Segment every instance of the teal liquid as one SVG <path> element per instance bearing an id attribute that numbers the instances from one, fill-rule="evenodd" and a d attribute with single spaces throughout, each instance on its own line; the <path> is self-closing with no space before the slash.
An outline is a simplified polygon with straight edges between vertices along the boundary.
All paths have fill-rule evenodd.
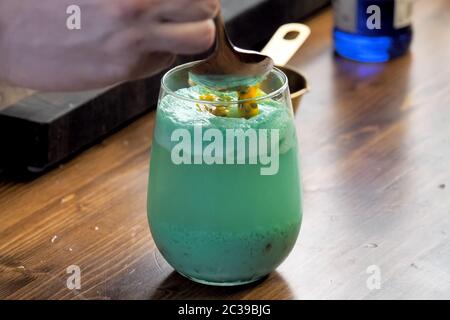
<path id="1" fill-rule="evenodd" d="M 206 116 L 208 120 L 202 119 L 202 123 L 207 127 L 219 128 L 240 126 L 266 128 L 279 128 L 282 133 L 280 143 L 279 170 L 277 174 L 268 176 L 261 175 L 261 164 L 223 165 L 174 165 L 171 159 L 171 148 L 166 137 L 171 130 L 180 126 L 190 129 L 190 106 L 178 105 L 176 101 L 164 98 L 159 107 L 151 160 L 149 200 L 149 223 L 154 240 L 164 258 L 180 273 L 196 281 L 213 284 L 229 285 L 252 282 L 270 273 L 287 257 L 296 242 L 301 222 L 301 206 L 297 148 L 293 123 L 286 108 L 280 104 L 268 103 L 266 107 L 260 106 L 263 110 L 261 118 L 252 120 L 219 118 L 201 114 L 191 114 L 198 119 Z"/>

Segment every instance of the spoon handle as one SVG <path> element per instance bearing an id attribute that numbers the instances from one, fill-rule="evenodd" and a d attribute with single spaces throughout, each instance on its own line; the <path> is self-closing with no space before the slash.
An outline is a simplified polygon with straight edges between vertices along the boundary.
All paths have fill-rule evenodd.
<path id="1" fill-rule="evenodd" d="M 303 24 L 295 23 L 289 23 L 291 24 L 286 24 L 280 27 L 266 46 L 261 52 L 263 54 L 272 58 L 277 66 L 285 66 L 294 55 L 308 38 L 311 32 L 309 27 Z"/>
<path id="2" fill-rule="evenodd" d="M 216 53 L 219 52 L 223 52 L 222 50 L 226 49 L 227 51 L 232 50 L 233 46 L 226 31 L 224 20 L 220 10 L 217 15 L 214 19 L 214 21 L 216 29 L 216 40 L 214 48 Z"/>

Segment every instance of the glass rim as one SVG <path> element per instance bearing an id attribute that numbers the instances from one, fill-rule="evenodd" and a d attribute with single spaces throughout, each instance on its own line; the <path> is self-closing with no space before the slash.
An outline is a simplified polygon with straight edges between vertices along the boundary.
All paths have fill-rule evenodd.
<path id="1" fill-rule="evenodd" d="M 166 79 L 174 73 L 182 69 L 191 67 L 196 64 L 203 60 L 198 60 L 196 61 L 190 62 L 179 65 L 167 71 L 164 75 L 161 81 L 161 87 L 170 95 L 178 99 L 194 103 L 197 103 L 209 105 L 227 105 L 240 104 L 248 102 L 256 102 L 264 100 L 269 99 L 284 92 L 288 87 L 288 79 L 284 72 L 275 67 L 269 72 L 275 72 L 281 78 L 282 84 L 279 88 L 272 92 L 261 97 L 244 99 L 232 101 L 208 101 L 186 97 L 178 94 L 173 90 L 169 88 L 166 84 Z"/>

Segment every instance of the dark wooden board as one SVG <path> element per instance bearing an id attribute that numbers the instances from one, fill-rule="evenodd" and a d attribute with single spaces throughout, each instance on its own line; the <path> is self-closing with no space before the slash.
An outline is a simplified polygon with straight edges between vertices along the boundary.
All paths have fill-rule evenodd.
<path id="1" fill-rule="evenodd" d="M 24 168 L 31 172 L 38 172 L 70 156 L 122 126 L 151 108 L 155 102 L 155 94 L 154 90 L 159 84 L 159 79 L 154 77 L 146 80 L 124 84 L 108 90 L 66 94 L 48 93 L 38 93 L 19 101 L 12 107 L 4 109 L 0 118 L 0 150 L 2 150 L 2 162 L 5 167 Z"/>

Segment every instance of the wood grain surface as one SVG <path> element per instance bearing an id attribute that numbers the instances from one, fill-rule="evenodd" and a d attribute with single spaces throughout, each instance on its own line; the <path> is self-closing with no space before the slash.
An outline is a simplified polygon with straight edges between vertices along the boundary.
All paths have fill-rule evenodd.
<path id="1" fill-rule="evenodd" d="M 414 15 L 415 38 L 410 54 L 385 64 L 357 64 L 332 55 L 332 13 L 328 9 L 306 23 L 313 29 L 311 38 L 291 62 L 308 76 L 312 90 L 304 99 L 296 118 L 301 147 L 304 188 L 304 219 L 299 239 L 293 252 L 277 271 L 258 284 L 233 288 L 216 288 L 195 284 L 177 275 L 156 250 L 147 225 L 146 210 L 147 179 L 154 113 L 146 116 L 62 166 L 35 180 L 16 182 L 4 176 L 0 183 L 0 299 L 173 299 L 186 298 L 231 299 L 367 299 L 450 298 L 450 0 L 418 0 Z M 81 266 L 81 290 L 68 290 L 66 268 L 71 265 Z M 381 289 L 371 291 L 365 284 L 370 275 L 365 271 L 373 264 L 381 269 Z"/>

